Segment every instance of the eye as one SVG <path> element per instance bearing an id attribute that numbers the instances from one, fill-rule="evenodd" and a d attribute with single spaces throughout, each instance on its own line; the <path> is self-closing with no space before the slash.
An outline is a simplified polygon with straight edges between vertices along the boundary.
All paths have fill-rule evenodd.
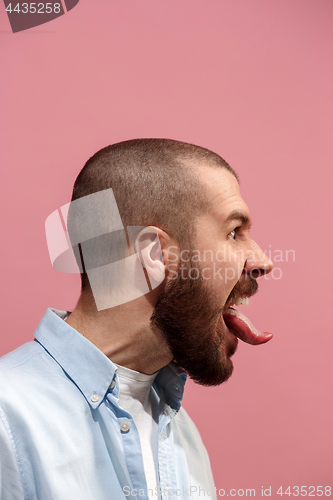
<path id="1" fill-rule="evenodd" d="M 238 231 L 239 227 L 237 227 L 229 233 L 228 236 L 229 237 L 234 240 L 236 239 L 237 229 Z"/>

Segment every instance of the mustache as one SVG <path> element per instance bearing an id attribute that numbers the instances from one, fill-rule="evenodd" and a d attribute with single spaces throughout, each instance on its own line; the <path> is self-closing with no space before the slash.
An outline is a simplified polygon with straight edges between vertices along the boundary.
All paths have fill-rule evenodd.
<path id="1" fill-rule="evenodd" d="M 226 309 L 231 306 L 240 298 L 246 297 L 250 297 L 257 293 L 259 287 L 257 281 L 249 276 L 248 274 L 244 274 L 236 284 L 229 296 L 225 304 L 224 309 Z"/>

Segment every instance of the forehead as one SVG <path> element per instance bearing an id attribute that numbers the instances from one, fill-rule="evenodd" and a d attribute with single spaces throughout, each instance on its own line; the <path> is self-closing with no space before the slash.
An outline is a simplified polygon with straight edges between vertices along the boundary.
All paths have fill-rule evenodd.
<path id="1" fill-rule="evenodd" d="M 204 186 L 205 187 L 210 204 L 209 214 L 211 217 L 218 218 L 220 223 L 222 219 L 227 219 L 230 214 L 235 211 L 243 213 L 245 217 L 250 217 L 249 210 L 241 195 L 238 182 L 234 175 L 225 168 L 216 168 L 208 167 L 204 168 L 198 167 L 197 171 Z"/>

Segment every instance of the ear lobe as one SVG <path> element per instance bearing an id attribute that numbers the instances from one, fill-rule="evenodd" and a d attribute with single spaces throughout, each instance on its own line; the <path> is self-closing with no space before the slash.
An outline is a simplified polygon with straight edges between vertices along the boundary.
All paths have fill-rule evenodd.
<path id="1" fill-rule="evenodd" d="M 152 227 L 147 227 L 140 232 L 135 241 L 134 247 L 143 267 L 147 270 L 149 277 L 153 279 L 155 283 L 151 283 L 153 289 L 163 281 L 165 276 L 165 269 L 161 247 L 158 235 Z"/>

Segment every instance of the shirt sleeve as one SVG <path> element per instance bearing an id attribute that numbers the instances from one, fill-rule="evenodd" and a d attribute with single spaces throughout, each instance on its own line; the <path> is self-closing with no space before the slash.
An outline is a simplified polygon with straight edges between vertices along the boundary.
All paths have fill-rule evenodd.
<path id="1" fill-rule="evenodd" d="M 0 500 L 24 500 L 25 497 L 24 492 L 21 475 L 19 469 L 15 453 L 14 443 L 8 426 L 0 407 Z"/>

